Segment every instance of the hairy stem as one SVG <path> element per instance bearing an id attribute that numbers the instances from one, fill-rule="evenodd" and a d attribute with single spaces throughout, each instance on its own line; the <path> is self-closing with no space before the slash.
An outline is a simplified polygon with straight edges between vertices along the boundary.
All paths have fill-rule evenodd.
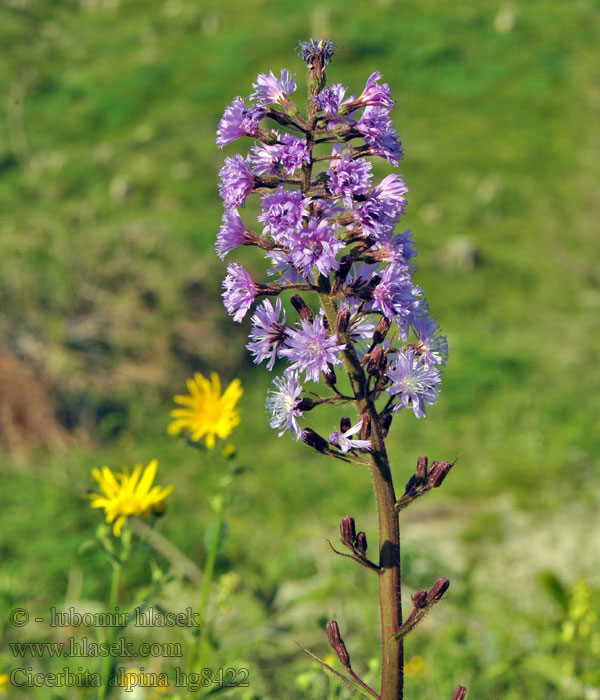
<path id="1" fill-rule="evenodd" d="M 380 421 L 374 404 L 368 396 L 368 385 L 363 368 L 351 344 L 347 342 L 347 349 L 342 352 L 343 363 L 351 383 L 358 412 L 368 414 L 371 420 L 371 471 L 377 503 L 379 535 L 379 586 L 382 644 L 382 667 L 381 700 L 401 700 L 403 696 L 403 640 L 394 638 L 402 623 L 400 548 L 398 515 L 395 506 L 396 500 L 390 467 Z M 331 328 L 335 328 L 336 312 L 334 300 L 327 293 L 320 293 L 320 298 Z"/>

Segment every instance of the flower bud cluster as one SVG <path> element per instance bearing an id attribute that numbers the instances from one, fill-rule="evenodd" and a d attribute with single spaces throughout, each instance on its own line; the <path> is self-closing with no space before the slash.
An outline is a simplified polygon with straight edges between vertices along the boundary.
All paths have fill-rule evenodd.
<path id="1" fill-rule="evenodd" d="M 248 154 L 226 156 L 219 187 L 225 209 L 215 248 L 222 259 L 239 246 L 255 246 L 264 252 L 271 281 L 259 284 L 238 262 L 229 263 L 223 284 L 225 309 L 239 323 L 258 301 L 251 322 L 249 349 L 256 364 L 266 360 L 271 371 L 279 358 L 288 364 L 266 399 L 271 426 L 326 451 L 313 433 L 303 433 L 300 423 L 307 406 L 304 385 L 322 380 L 337 395 L 335 367 L 341 364 L 346 352 L 366 368 L 369 399 L 387 401 L 380 415 L 382 432 L 389 430 L 392 415 L 409 406 L 418 418 L 426 416 L 426 406 L 436 402 L 449 347 L 430 311 L 422 291 L 413 281 L 415 251 L 410 231 L 394 231 L 405 211 L 407 187 L 401 175 L 395 172 L 375 182 L 370 158 L 376 157 L 395 167 L 404 155 L 389 113 L 394 105 L 389 86 L 375 70 L 357 97 L 339 82 L 327 88 L 325 70 L 336 48 L 330 41 L 314 40 L 300 44 L 301 57 L 307 62 L 310 97 L 308 112 L 304 118 L 291 96 L 296 90 L 295 76 L 286 69 L 258 76 L 248 101 L 237 96 L 225 111 L 217 130 L 217 144 L 222 147 L 244 136 L 256 139 Z M 370 449 L 368 421 L 363 417 L 355 426 L 348 424 L 329 435 L 329 444 L 341 454 Z M 250 194 L 260 197 L 260 209 L 255 225 L 244 221 L 240 214 Z M 324 295 L 331 303 L 330 308 L 311 309 L 303 297 L 311 294 L 322 301 Z M 297 317 L 289 321 L 279 295 L 288 291 Z"/>

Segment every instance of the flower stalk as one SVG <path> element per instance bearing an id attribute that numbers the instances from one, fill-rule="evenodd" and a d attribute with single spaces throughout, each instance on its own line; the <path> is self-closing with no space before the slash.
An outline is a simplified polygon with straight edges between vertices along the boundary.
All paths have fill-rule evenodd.
<path id="1" fill-rule="evenodd" d="M 229 263 L 223 284 L 225 309 L 240 323 L 257 300 L 263 299 L 253 317 L 248 348 L 257 364 L 265 360 L 270 371 L 284 358 L 289 364 L 266 397 L 271 426 L 306 443 L 320 454 L 370 467 L 378 514 L 378 562 L 366 559 L 367 542 L 365 532 L 356 533 L 353 518 L 342 519 L 341 541 L 352 553 L 333 551 L 371 569 L 378 574 L 382 656 L 381 693 L 365 686 L 350 666 L 349 655 L 333 620 L 328 626 L 330 642 L 351 679 L 375 698 L 399 700 L 403 699 L 403 638 L 443 595 L 441 580 L 428 592 L 424 606 L 416 606 L 405 623 L 402 617 L 399 512 L 415 499 L 441 484 L 454 463 L 435 461 L 427 471 L 427 459 L 422 457 L 401 498 L 397 500 L 385 440 L 393 421 L 402 409 L 410 409 L 418 419 L 426 416 L 427 407 L 436 403 L 449 346 L 430 312 L 422 291 L 413 281 L 415 251 L 410 232 L 396 233 L 395 228 L 405 210 L 407 188 L 401 175 L 393 173 L 374 185 L 371 158 L 379 158 L 396 167 L 404 154 L 389 114 L 394 104 L 389 86 L 377 71 L 371 74 L 361 94 L 346 96 L 347 89 L 339 83 L 327 88 L 326 71 L 336 48 L 329 40 L 300 41 L 300 54 L 307 66 L 308 103 L 304 117 L 292 99 L 297 84 L 287 69 L 257 76 L 249 108 L 240 96 L 226 109 L 216 135 L 220 148 L 246 135 L 257 140 L 247 156 L 228 156 L 220 173 L 219 189 L 225 209 L 215 248 L 222 259 L 239 246 L 254 245 L 266 255 L 274 282 L 258 283 L 237 262 Z M 345 415 L 327 439 L 310 427 L 300 427 L 304 414 L 325 403 L 354 405 L 358 419 L 356 425 Z M 261 197 L 260 234 L 243 224 L 238 211 L 251 193 Z M 295 316 L 290 323 L 281 297 L 288 291 Z M 351 390 L 342 392 L 337 381 L 340 368 L 347 374 Z M 308 383 L 320 384 L 325 394 L 304 387 Z M 269 131 L 262 120 L 270 120 L 277 126 Z"/>

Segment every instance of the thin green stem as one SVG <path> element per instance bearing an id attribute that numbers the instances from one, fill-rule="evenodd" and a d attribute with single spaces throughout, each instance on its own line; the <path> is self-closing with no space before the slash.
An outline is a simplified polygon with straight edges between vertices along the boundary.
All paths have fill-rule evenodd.
<path id="1" fill-rule="evenodd" d="M 111 561 L 113 569 L 112 570 L 111 585 L 108 606 L 108 611 L 111 615 L 115 613 L 115 609 L 118 601 L 118 596 L 122 567 L 120 562 L 115 561 Z M 102 674 L 102 685 L 99 689 L 98 694 L 98 700 L 105 700 L 108 694 L 110 675 L 114 661 L 114 657 L 109 654 L 104 660 Z M 114 627 L 109 627 L 108 638 L 109 650 L 115 641 L 115 636 L 118 628 Z"/>
<path id="2" fill-rule="evenodd" d="M 206 622 L 206 614 L 209 601 L 210 593 L 219 546 L 224 518 L 224 493 L 219 493 L 215 499 L 215 515 L 213 535 L 209 543 L 202 584 L 198 601 L 197 608 L 200 629 L 196 630 L 188 653 L 188 671 L 193 673 L 203 658 L 208 631 L 208 626 Z"/>

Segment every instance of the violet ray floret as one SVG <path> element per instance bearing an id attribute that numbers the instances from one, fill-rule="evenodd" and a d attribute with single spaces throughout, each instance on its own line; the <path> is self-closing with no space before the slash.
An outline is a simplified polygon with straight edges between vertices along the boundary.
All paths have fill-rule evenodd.
<path id="1" fill-rule="evenodd" d="M 339 262 L 336 257 L 337 253 L 346 245 L 335 236 L 336 225 L 324 220 L 319 221 L 316 217 L 311 217 L 306 227 L 302 228 L 296 233 L 288 236 L 290 250 L 289 259 L 296 269 L 307 279 L 311 278 L 315 267 L 321 275 L 328 276 L 331 271 L 339 269 Z"/>
<path id="2" fill-rule="evenodd" d="M 336 158 L 332 160 L 327 173 L 329 179 L 328 186 L 329 191 L 335 196 L 342 197 L 346 207 L 351 208 L 354 196 L 366 194 L 371 185 L 372 171 L 372 164 L 364 159 L 353 159 L 346 153 L 340 158 Z"/>
<path id="3" fill-rule="evenodd" d="M 226 207 L 230 209 L 245 205 L 245 200 L 254 187 L 255 183 L 255 179 L 250 169 L 250 165 L 248 159 L 244 159 L 239 153 L 233 156 L 225 158 L 225 164 L 219 173 L 220 178 L 219 189 L 220 195 L 223 200 Z"/>
<path id="4" fill-rule="evenodd" d="M 253 235 L 245 226 L 237 210 L 238 209 L 226 209 L 222 217 L 222 224 L 217 235 L 216 248 L 218 256 L 222 259 L 232 250 L 240 246 L 251 242 Z"/>
<path id="5" fill-rule="evenodd" d="M 280 355 L 287 357 L 291 363 L 290 370 L 299 373 L 304 371 L 306 380 L 318 382 L 321 373 L 330 374 L 329 365 L 336 365 L 341 363 L 340 353 L 347 346 L 338 343 L 335 335 L 328 337 L 322 314 L 318 314 L 311 322 L 305 319 L 301 319 L 301 328 L 287 329 L 286 347 L 280 351 Z"/>
<path id="6" fill-rule="evenodd" d="M 272 370 L 275 363 L 278 351 L 285 338 L 285 328 L 286 314 L 282 307 L 281 301 L 278 297 L 274 308 L 267 298 L 259 305 L 252 319 L 252 329 L 250 335 L 251 342 L 246 345 L 247 349 L 254 355 L 254 362 L 258 364 L 268 357 L 267 369 Z"/>
<path id="7" fill-rule="evenodd" d="M 284 105 L 290 94 L 296 90 L 296 84 L 294 80 L 294 75 L 290 74 L 287 68 L 281 69 L 281 77 L 277 78 L 271 70 L 268 75 L 263 73 L 259 74 L 256 81 L 253 85 L 254 93 L 251 94 L 250 99 L 256 100 L 260 105 L 273 104 Z"/>
<path id="8" fill-rule="evenodd" d="M 227 268 L 227 275 L 222 284 L 224 291 L 222 295 L 224 300 L 224 304 L 228 313 L 233 316 L 233 320 L 237 322 L 241 322 L 259 292 L 259 288 L 253 281 L 249 273 L 240 265 L 234 262 L 229 264 Z"/>
<path id="9" fill-rule="evenodd" d="M 445 365 L 447 361 L 449 350 L 446 336 L 440 333 L 440 328 L 436 320 L 425 314 L 411 317 L 410 324 L 414 331 L 417 337 L 417 341 L 414 345 L 416 351 L 420 356 L 425 365 Z"/>
<path id="10" fill-rule="evenodd" d="M 266 407 L 271 415 L 269 423 L 272 428 L 283 428 L 279 433 L 280 438 L 288 430 L 299 439 L 301 431 L 298 421 L 303 415 L 299 408 L 302 398 L 302 388 L 295 374 L 285 373 L 283 377 L 275 377 L 273 381 L 277 389 L 267 391 Z"/>
<path id="11" fill-rule="evenodd" d="M 361 420 L 349 429 L 341 433 L 337 431 L 332 432 L 329 436 L 329 443 L 339 448 L 342 454 L 345 454 L 351 450 L 356 449 L 372 450 L 371 440 L 353 439 L 350 437 L 359 432 L 362 427 L 363 420 Z"/>
<path id="12" fill-rule="evenodd" d="M 425 405 L 436 404 L 441 380 L 440 372 L 434 367 L 425 365 L 413 348 L 408 348 L 406 352 L 398 351 L 394 357 L 393 361 L 387 370 L 386 374 L 393 384 L 385 390 L 389 395 L 399 397 L 399 401 L 392 409 L 396 412 L 410 404 L 417 418 L 426 417 Z"/>
<path id="13" fill-rule="evenodd" d="M 391 98 L 391 90 L 389 84 L 386 83 L 378 84 L 378 81 L 383 77 L 378 71 L 374 71 L 369 77 L 366 82 L 365 88 L 356 101 L 363 105 L 376 106 L 392 108 L 396 102 Z"/>
<path id="14" fill-rule="evenodd" d="M 219 122 L 216 142 L 218 147 L 222 148 L 226 145 L 239 138 L 246 136 L 253 136 L 256 134 L 260 121 L 266 113 L 264 108 L 260 106 L 247 107 L 242 97 L 236 97 L 232 102 L 225 110 L 223 116 Z"/>

